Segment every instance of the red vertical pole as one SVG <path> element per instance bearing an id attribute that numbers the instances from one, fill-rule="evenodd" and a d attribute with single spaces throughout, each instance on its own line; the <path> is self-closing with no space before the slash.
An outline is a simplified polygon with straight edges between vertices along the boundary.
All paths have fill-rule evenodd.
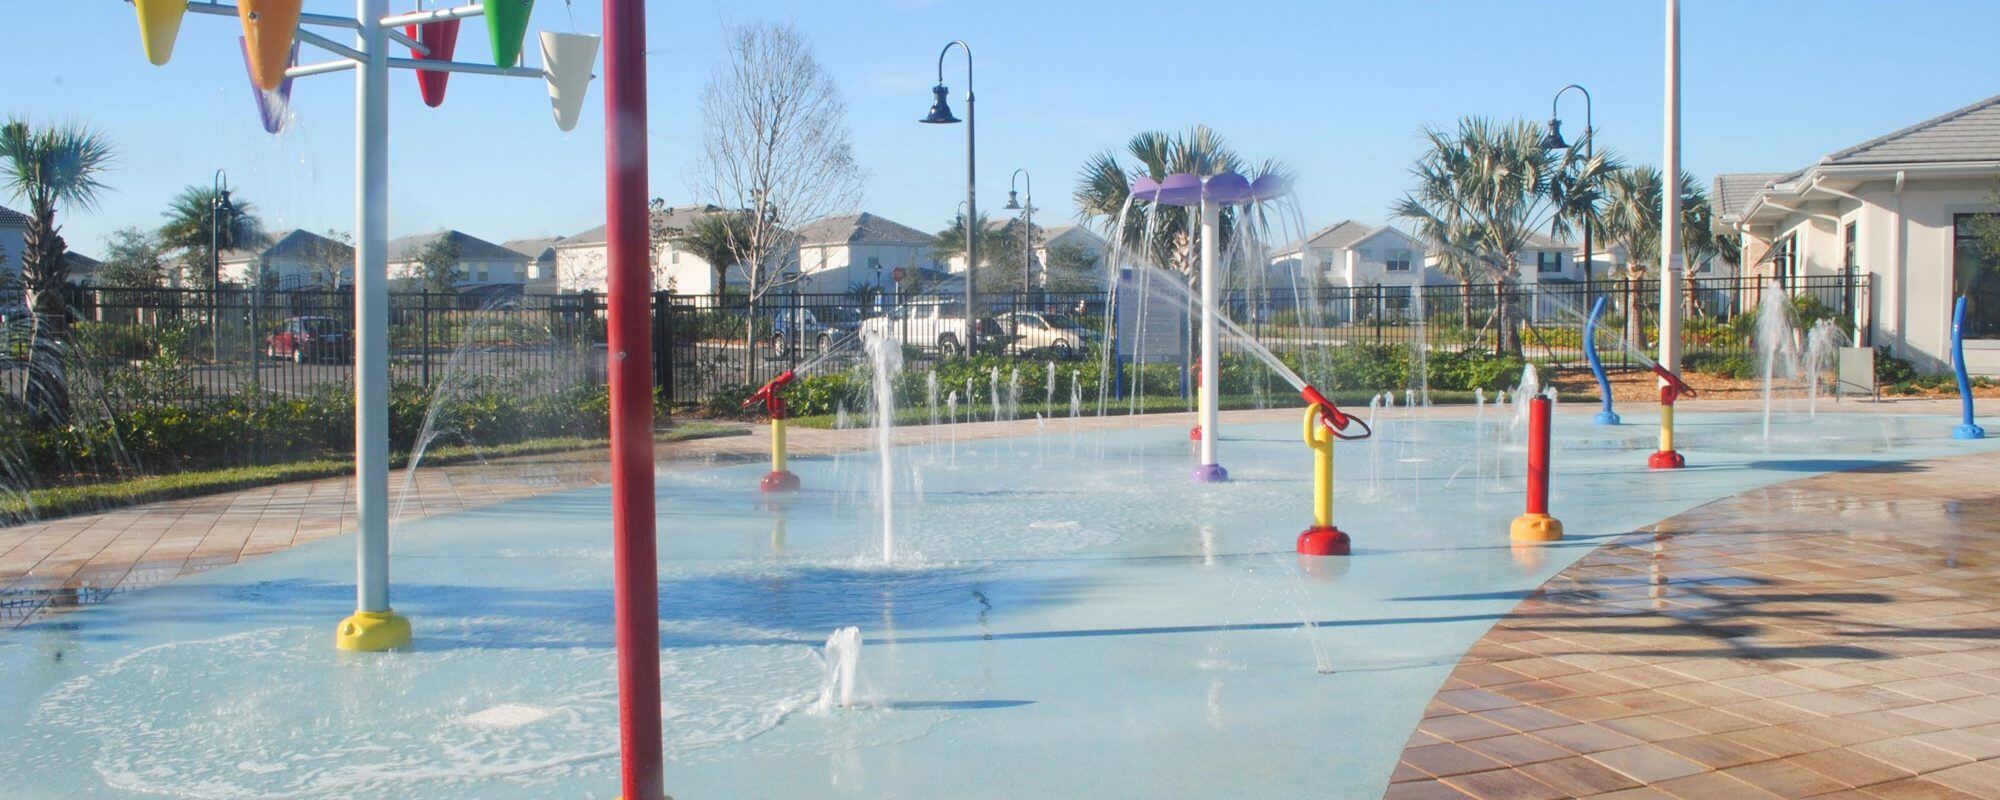
<path id="1" fill-rule="evenodd" d="M 1530 400 L 1526 513 L 1533 515 L 1548 515 L 1550 458 L 1550 426 L 1553 402 L 1548 397 L 1535 397 Z"/>
<path id="2" fill-rule="evenodd" d="M 660 800 L 664 797 L 652 423 L 653 388 L 649 307 L 649 262 L 644 0 L 603 0 L 606 117 L 607 297 L 614 562 L 614 591 L 621 761 L 620 797 L 624 800 Z"/>

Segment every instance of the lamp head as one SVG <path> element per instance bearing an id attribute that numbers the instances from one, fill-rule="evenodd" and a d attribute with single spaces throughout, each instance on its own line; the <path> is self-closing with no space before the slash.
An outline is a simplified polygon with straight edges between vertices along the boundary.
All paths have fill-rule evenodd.
<path id="1" fill-rule="evenodd" d="M 1022 210 L 1022 207 L 1018 201 L 1017 196 L 1017 191 L 1010 189 L 1008 202 L 1003 206 L 1003 210 Z"/>
<path id="2" fill-rule="evenodd" d="M 1548 124 L 1549 132 L 1541 141 L 1540 146 L 1545 150 L 1560 150 L 1569 149 L 1570 145 L 1561 136 L 1559 119 L 1552 118 Z"/>
<path id="3" fill-rule="evenodd" d="M 947 102 L 948 87 L 941 83 L 934 86 L 933 91 L 935 97 L 934 104 L 927 116 L 919 121 L 928 124 L 951 124 L 961 122 L 953 114 Z"/>

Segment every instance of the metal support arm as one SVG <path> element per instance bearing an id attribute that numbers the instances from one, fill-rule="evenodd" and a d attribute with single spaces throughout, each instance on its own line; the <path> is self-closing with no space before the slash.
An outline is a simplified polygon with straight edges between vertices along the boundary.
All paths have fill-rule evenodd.
<path id="1" fill-rule="evenodd" d="M 452 8 L 421 11 L 381 18 L 381 25 L 390 28 L 413 24 L 420 24 L 466 18 L 483 15 L 484 7 L 477 3 Z"/>

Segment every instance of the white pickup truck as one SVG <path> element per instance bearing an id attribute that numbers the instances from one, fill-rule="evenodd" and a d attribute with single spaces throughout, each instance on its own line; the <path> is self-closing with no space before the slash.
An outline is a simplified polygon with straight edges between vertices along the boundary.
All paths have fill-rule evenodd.
<path id="1" fill-rule="evenodd" d="M 963 354 L 967 340 L 963 305 L 918 301 L 895 307 L 886 314 L 861 320 L 859 329 L 862 337 L 885 336 L 904 345 L 937 352 L 946 357 Z M 980 331 L 983 338 L 994 330 L 991 320 L 982 319 Z"/>

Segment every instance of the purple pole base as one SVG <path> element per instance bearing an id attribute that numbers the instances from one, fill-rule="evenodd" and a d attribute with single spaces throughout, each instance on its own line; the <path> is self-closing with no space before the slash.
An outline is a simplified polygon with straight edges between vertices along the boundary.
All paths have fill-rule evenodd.
<path id="1" fill-rule="evenodd" d="M 1209 483 L 1228 482 L 1228 475 L 1225 469 L 1218 464 L 1204 464 L 1196 466 L 1191 477 L 1196 482 Z"/>

